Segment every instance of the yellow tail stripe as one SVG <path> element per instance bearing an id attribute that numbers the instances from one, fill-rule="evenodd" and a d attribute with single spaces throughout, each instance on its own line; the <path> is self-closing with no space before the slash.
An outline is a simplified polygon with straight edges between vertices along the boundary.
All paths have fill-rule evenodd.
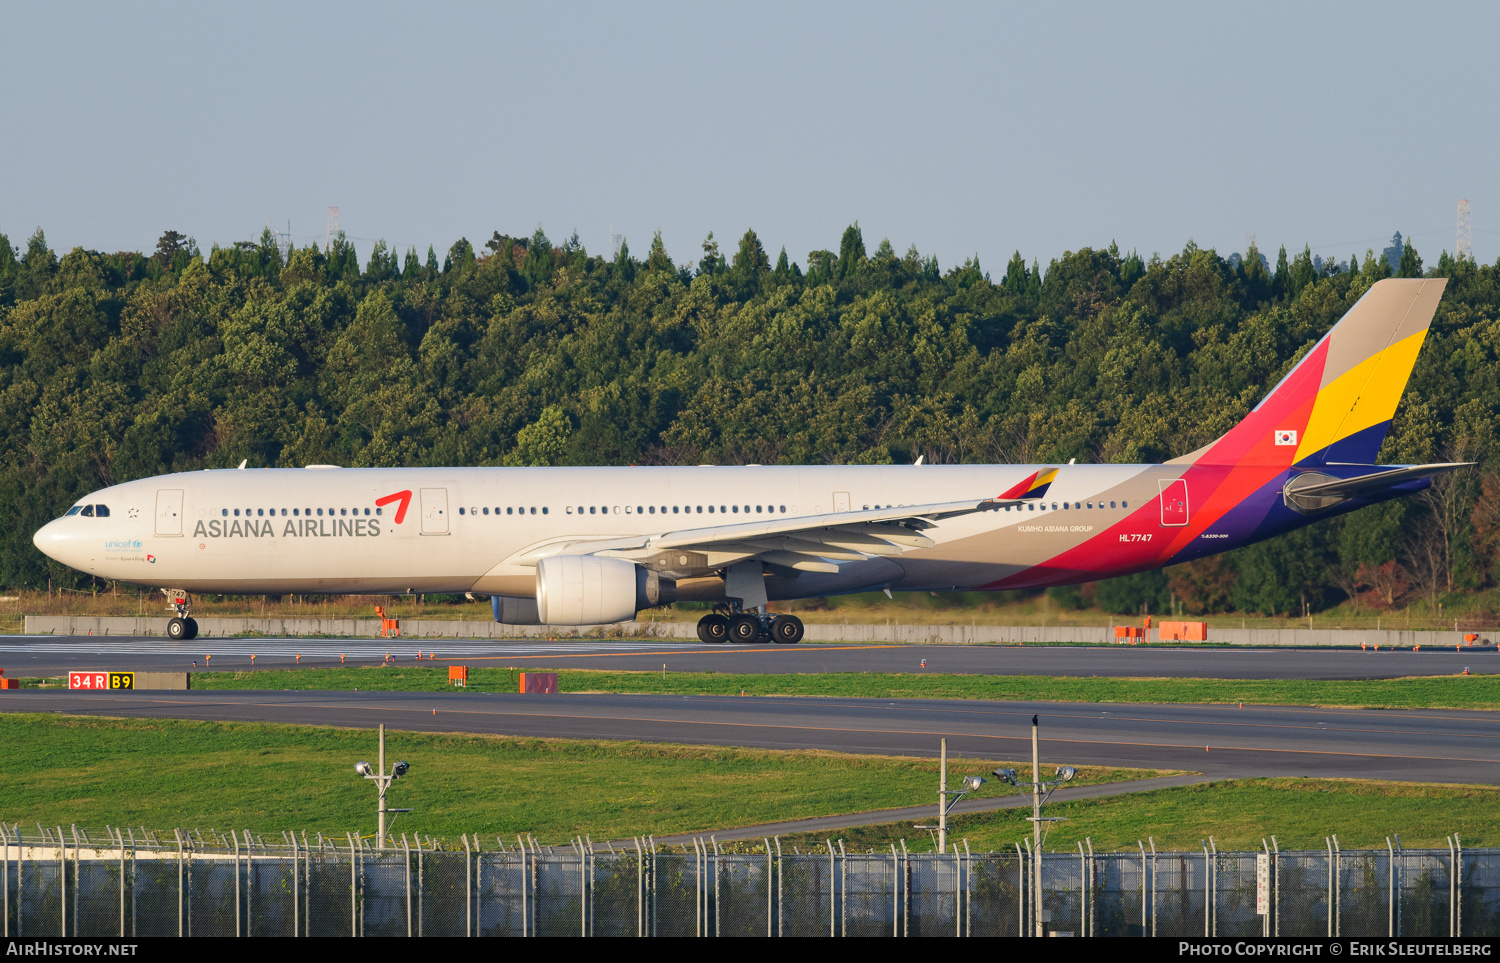
<path id="1" fill-rule="evenodd" d="M 1349 370 L 1319 391 L 1308 423 L 1299 442 L 1296 460 L 1301 460 L 1346 437 L 1392 419 L 1427 332 L 1426 328 L 1382 350 Z"/>

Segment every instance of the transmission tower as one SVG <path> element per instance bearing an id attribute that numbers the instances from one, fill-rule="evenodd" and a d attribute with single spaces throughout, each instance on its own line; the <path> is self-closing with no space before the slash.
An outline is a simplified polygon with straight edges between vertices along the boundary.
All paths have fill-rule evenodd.
<path id="1" fill-rule="evenodd" d="M 615 233 L 611 223 L 610 228 L 610 236 L 612 255 L 614 259 L 618 258 L 623 235 Z"/>
<path id="2" fill-rule="evenodd" d="M 1472 243 L 1470 213 L 1470 205 L 1467 199 L 1459 199 L 1457 206 L 1457 228 L 1456 255 L 1460 258 L 1472 258 Z"/>
<path id="3" fill-rule="evenodd" d="M 332 240 L 340 233 L 340 207 L 330 205 L 327 209 L 327 222 L 325 238 L 325 250 L 331 249 Z"/>

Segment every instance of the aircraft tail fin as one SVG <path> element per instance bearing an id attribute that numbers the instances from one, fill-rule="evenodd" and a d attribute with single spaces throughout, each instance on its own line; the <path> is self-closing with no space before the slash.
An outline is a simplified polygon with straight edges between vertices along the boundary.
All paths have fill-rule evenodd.
<path id="1" fill-rule="evenodd" d="M 1192 463 L 1283 465 L 1374 464 L 1446 285 L 1446 279 L 1388 279 L 1377 282 L 1237 426 L 1213 443 L 1168 464 Z"/>

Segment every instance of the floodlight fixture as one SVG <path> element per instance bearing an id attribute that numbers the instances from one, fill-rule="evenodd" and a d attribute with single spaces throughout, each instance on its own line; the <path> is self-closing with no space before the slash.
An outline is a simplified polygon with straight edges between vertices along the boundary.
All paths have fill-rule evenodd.
<path id="1" fill-rule="evenodd" d="M 354 766 L 356 772 L 363 776 L 368 776 L 372 773 L 370 763 L 366 761 L 357 761 Z"/>
<path id="2" fill-rule="evenodd" d="M 405 761 L 397 761 L 393 767 L 392 772 L 393 777 L 399 778 L 407 774 L 409 770 L 409 764 Z"/>
<path id="3" fill-rule="evenodd" d="M 1071 781 L 1076 775 L 1077 771 L 1075 767 L 1069 766 L 1063 766 L 1058 768 L 1055 775 L 1057 779 L 1063 782 Z"/>
<path id="4" fill-rule="evenodd" d="M 987 781 L 983 777 L 977 776 L 969 776 L 964 778 L 962 784 L 965 790 L 969 792 L 975 791 Z"/>
<path id="5" fill-rule="evenodd" d="M 993 770 L 992 774 L 1002 781 L 1007 783 L 1012 786 L 1018 786 L 1018 778 L 1015 770 L 1011 768 L 998 768 Z"/>

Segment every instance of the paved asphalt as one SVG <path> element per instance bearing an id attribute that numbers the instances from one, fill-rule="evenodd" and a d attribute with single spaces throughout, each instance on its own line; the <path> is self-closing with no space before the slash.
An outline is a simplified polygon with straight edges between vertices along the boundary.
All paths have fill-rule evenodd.
<path id="1" fill-rule="evenodd" d="M 216 691 L 112 693 L 20 690 L 0 694 L 0 711 L 255 721 L 367 727 L 383 722 L 396 729 L 752 746 L 781 749 L 815 748 L 858 753 L 935 755 L 939 736 L 948 736 L 950 756 L 1016 760 L 1030 758 L 1030 716 L 1042 717 L 1042 756 L 1046 762 L 1189 770 L 1222 777 L 1273 775 L 1353 777 L 1500 785 L 1500 713 L 1428 710 L 1394 711 L 1251 706 L 1143 705 L 757 697 L 361 692 Z"/>
<path id="2" fill-rule="evenodd" d="M 667 664 L 671 670 L 761 673 L 890 672 L 1236 678 L 1356 679 L 1460 674 L 1467 666 L 1474 675 L 1500 673 L 1500 656 L 1493 647 L 1366 651 L 1324 648 L 1199 648 L 852 644 L 752 645 L 746 646 L 600 640 L 518 641 L 233 638 L 174 642 L 159 638 L 106 637 L 0 636 L 0 665 L 10 677 L 61 675 L 72 669 L 186 671 L 321 667 L 344 664 L 378 664 L 388 652 L 401 662 L 413 661 L 418 651 L 443 663 L 509 667 L 650 670 Z"/>

